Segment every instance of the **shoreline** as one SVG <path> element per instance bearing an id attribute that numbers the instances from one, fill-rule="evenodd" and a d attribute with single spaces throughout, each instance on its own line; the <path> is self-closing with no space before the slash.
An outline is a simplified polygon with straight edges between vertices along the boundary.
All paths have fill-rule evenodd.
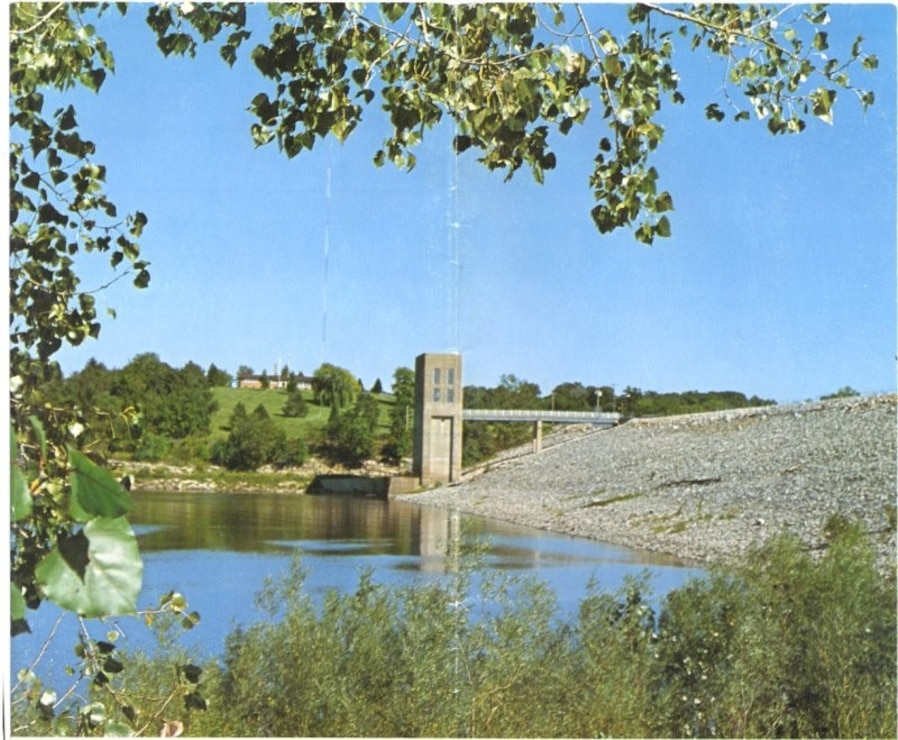
<path id="1" fill-rule="evenodd" d="M 539 454 L 511 454 L 467 472 L 457 484 L 391 498 L 462 512 L 657 553 L 702 564 L 731 561 L 778 534 L 794 533 L 810 551 L 822 551 L 827 547 L 828 530 L 848 520 L 859 521 L 873 539 L 878 561 L 885 570 L 894 570 L 896 547 L 895 522 L 898 396 L 889 394 L 649 419 L 635 419 L 609 430 L 563 430 L 545 438 L 553 440 Z"/>

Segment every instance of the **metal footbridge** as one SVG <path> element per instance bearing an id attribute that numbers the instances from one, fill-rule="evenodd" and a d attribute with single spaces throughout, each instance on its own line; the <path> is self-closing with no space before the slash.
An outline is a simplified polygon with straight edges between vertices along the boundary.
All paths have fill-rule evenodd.
<path id="1" fill-rule="evenodd" d="M 610 427 L 619 423 L 621 417 L 620 413 L 543 410 L 527 410 L 509 409 L 505 410 L 463 409 L 462 414 L 463 421 L 539 422 L 570 424 L 591 424 L 595 426 Z"/>
<path id="2" fill-rule="evenodd" d="M 462 421 L 521 422 L 530 422 L 534 424 L 533 449 L 534 454 L 540 452 L 542 447 L 542 423 L 571 424 L 588 424 L 598 427 L 612 427 L 619 423 L 621 417 L 619 413 L 542 410 L 524 410 L 512 409 L 500 410 L 478 409 L 462 409 Z"/>

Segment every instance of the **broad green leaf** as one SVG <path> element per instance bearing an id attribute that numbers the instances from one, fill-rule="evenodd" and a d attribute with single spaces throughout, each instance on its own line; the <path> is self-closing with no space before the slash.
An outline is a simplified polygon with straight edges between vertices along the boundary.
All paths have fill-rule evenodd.
<path id="1" fill-rule="evenodd" d="M 71 490 L 70 513 L 75 521 L 84 522 L 96 516 L 115 518 L 133 510 L 134 506 L 129 495 L 109 472 L 94 463 L 86 456 L 70 447 L 68 451 L 70 463 L 73 469 L 71 476 Z"/>
<path id="2" fill-rule="evenodd" d="M 28 485 L 23 472 L 17 464 L 13 463 L 10 467 L 11 508 L 10 515 L 12 521 L 20 521 L 26 518 L 31 514 L 32 508 L 32 499 Z"/>
<path id="3" fill-rule="evenodd" d="M 32 499 L 28 484 L 23 471 L 14 461 L 18 455 L 18 451 L 14 429 L 11 425 L 10 438 L 10 509 L 11 521 L 19 521 L 26 518 L 31 514 L 32 506 Z"/>
<path id="4" fill-rule="evenodd" d="M 61 537 L 52 551 L 42 559 L 35 570 L 35 580 L 46 598 L 63 608 L 88 618 L 131 613 L 135 613 L 142 580 L 142 565 L 135 536 L 126 519 L 120 518 L 96 518 L 89 522 L 76 535 Z"/>
<path id="5" fill-rule="evenodd" d="M 13 583 L 10 583 L 10 613 L 11 621 L 21 620 L 25 618 L 26 603 L 20 587 Z"/>

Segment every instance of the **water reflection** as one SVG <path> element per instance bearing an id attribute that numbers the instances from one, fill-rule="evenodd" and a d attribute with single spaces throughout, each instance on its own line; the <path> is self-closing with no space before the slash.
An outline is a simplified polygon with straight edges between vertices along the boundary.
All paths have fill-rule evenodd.
<path id="1" fill-rule="evenodd" d="M 249 494 L 142 492 L 135 495 L 137 510 L 131 518 L 143 553 L 183 550 L 223 550 L 237 552 L 282 552 L 301 543 L 304 551 L 311 554 L 337 554 L 343 550 L 354 553 L 411 555 L 423 558 L 446 557 L 454 540 L 463 532 L 465 538 L 497 539 L 491 554 L 505 557 L 509 568 L 536 567 L 547 559 L 580 561 L 588 551 L 599 562 L 615 561 L 650 567 L 686 565 L 664 556 L 613 547 L 483 518 L 463 515 L 456 520 L 448 510 L 418 506 L 412 503 L 344 496 L 312 496 L 273 494 Z M 521 559 L 532 559 L 532 564 L 522 564 Z M 461 532 L 452 531 L 457 521 Z"/>
<path id="2" fill-rule="evenodd" d="M 562 611 L 574 611 L 589 580 L 596 577 L 608 589 L 617 589 L 626 577 L 650 569 L 658 592 L 664 593 L 698 572 L 663 556 L 615 547 L 596 542 L 403 502 L 342 496 L 309 496 L 276 494 L 166 493 L 137 493 L 137 511 L 133 518 L 147 565 L 144 591 L 150 594 L 175 589 L 190 593 L 199 606 L 217 614 L 229 608 L 239 618 L 247 615 L 234 609 L 235 589 L 241 590 L 240 602 L 248 605 L 265 578 L 285 572 L 288 556 L 299 553 L 309 574 L 306 586 L 315 595 L 334 588 L 344 591 L 354 589 L 361 571 L 371 569 L 379 582 L 406 585 L 416 578 L 439 578 L 459 566 L 452 556 L 454 546 L 479 544 L 478 564 L 488 572 L 529 572 L 548 581 L 556 591 Z"/>

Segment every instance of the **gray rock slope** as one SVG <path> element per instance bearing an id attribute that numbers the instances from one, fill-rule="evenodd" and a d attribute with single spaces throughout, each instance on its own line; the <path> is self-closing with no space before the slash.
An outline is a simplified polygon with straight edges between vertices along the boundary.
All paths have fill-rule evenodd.
<path id="1" fill-rule="evenodd" d="M 826 545 L 826 527 L 834 515 L 861 521 L 874 538 L 882 564 L 895 561 L 896 444 L 896 395 L 884 395 L 683 416 L 634 420 L 610 430 L 571 429 L 546 437 L 551 444 L 539 454 L 524 454 L 523 450 L 465 475 L 461 483 L 399 498 L 644 550 L 661 552 L 691 561 L 710 562 L 740 557 L 750 546 L 781 532 L 793 532 L 812 550 L 821 552 Z"/>

